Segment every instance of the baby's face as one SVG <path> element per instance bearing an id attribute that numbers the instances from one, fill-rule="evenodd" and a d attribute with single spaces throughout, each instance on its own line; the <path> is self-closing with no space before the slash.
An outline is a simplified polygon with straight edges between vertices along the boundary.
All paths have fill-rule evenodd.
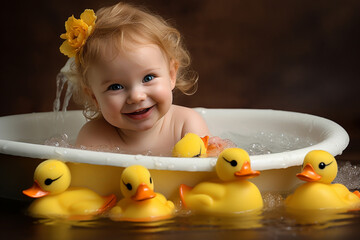
<path id="1" fill-rule="evenodd" d="M 89 77 L 89 83 L 94 99 L 97 103 L 104 118 L 112 125 L 121 129 L 140 131 L 146 130 L 152 128 L 168 111 L 172 103 L 172 90 L 174 89 L 176 80 L 176 69 L 167 59 L 157 45 L 150 44 L 148 45 L 136 45 L 128 51 L 124 52 L 122 51 L 113 58 L 105 63 L 100 67 L 93 68 L 90 72 Z"/>

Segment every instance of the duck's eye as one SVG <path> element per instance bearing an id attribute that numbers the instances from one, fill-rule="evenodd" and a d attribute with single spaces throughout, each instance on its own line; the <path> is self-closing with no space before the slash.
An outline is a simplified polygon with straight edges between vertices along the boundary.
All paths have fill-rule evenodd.
<path id="1" fill-rule="evenodd" d="M 237 167 L 237 161 L 233 160 L 230 162 L 231 166 L 235 167 L 236 165 Z"/>
<path id="2" fill-rule="evenodd" d="M 327 165 L 323 162 L 322 161 L 319 165 L 320 170 L 321 169 L 324 169 L 326 166 Z"/>
<path id="3" fill-rule="evenodd" d="M 132 189 L 132 185 L 129 183 L 126 184 L 123 180 L 123 183 L 127 188 L 130 192 Z"/>
<path id="4" fill-rule="evenodd" d="M 47 178 L 44 183 L 46 184 L 44 185 L 48 185 L 52 184 L 53 180 L 49 178 Z"/>
<path id="5" fill-rule="evenodd" d="M 59 178 L 54 179 L 48 178 L 44 181 L 45 185 L 47 185 L 47 186 L 52 184 L 52 183 L 57 180 L 62 176 L 57 177 Z"/>
<path id="6" fill-rule="evenodd" d="M 150 176 L 150 184 L 152 184 L 152 178 Z"/>
<path id="7" fill-rule="evenodd" d="M 223 157 L 223 158 L 226 162 L 230 163 L 230 165 L 234 167 L 238 165 L 236 164 L 238 164 L 236 160 L 233 160 L 229 161 Z"/>
<path id="8" fill-rule="evenodd" d="M 326 163 L 322 162 L 320 163 L 319 164 L 319 169 L 324 169 L 325 167 L 330 165 L 331 164 L 333 163 L 331 162 L 328 164 L 324 164 Z"/>

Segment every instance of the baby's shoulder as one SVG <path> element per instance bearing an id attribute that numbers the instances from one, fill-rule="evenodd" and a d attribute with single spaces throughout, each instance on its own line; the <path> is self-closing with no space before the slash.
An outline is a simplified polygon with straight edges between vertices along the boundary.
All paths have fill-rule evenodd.
<path id="1" fill-rule="evenodd" d="M 201 136 L 208 135 L 209 135 L 209 133 L 206 122 L 203 118 L 198 112 L 193 109 L 185 107 L 174 105 L 172 107 L 172 111 L 173 116 L 172 117 L 177 123 L 182 125 L 182 136 L 189 132 L 195 133 Z"/>
<path id="2" fill-rule="evenodd" d="M 96 146 L 109 144 L 109 142 L 107 142 L 107 139 L 111 139 L 111 136 L 114 135 L 115 131 L 114 127 L 112 126 L 108 123 L 101 117 L 100 118 L 88 121 L 88 122 L 84 124 L 82 128 L 81 128 L 77 137 L 76 144 L 76 146 Z"/>
<path id="3" fill-rule="evenodd" d="M 201 117 L 200 114 L 193 109 L 181 106 L 176 105 L 172 105 L 172 112 L 173 116 L 174 116 L 178 119 L 186 119 L 194 117 Z"/>
<path id="4" fill-rule="evenodd" d="M 172 113 L 172 119 L 178 123 L 179 124 L 185 124 L 189 122 L 192 122 L 203 121 L 203 119 L 201 115 L 196 111 L 193 109 L 181 106 L 175 105 L 173 105 L 171 115 Z"/>

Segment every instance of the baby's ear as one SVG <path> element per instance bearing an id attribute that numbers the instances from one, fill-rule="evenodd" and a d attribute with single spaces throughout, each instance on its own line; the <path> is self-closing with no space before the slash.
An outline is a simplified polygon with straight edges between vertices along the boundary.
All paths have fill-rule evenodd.
<path id="1" fill-rule="evenodd" d="M 178 61 L 177 61 L 173 59 L 170 60 L 169 72 L 170 74 L 171 88 L 174 89 L 176 84 L 177 73 L 179 66 L 179 65 Z"/>

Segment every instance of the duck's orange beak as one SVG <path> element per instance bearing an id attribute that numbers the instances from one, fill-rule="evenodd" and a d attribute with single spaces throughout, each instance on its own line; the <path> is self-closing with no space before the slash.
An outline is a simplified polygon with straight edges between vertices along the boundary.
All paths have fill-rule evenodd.
<path id="1" fill-rule="evenodd" d="M 235 172 L 234 175 L 239 178 L 246 179 L 248 179 L 256 177 L 260 175 L 260 172 L 258 171 L 253 171 L 250 166 L 250 162 L 249 161 L 245 161 L 240 171 Z"/>
<path id="2" fill-rule="evenodd" d="M 310 163 L 307 163 L 304 168 L 302 172 L 297 174 L 296 176 L 301 180 L 309 182 L 312 182 L 317 181 L 321 179 L 321 177 L 320 175 L 316 173 L 314 169 Z"/>
<path id="3" fill-rule="evenodd" d="M 155 194 L 145 183 L 141 183 L 138 187 L 136 192 L 134 196 L 132 196 L 132 199 L 136 201 L 141 201 L 153 198 L 156 196 L 156 192 Z"/>
<path id="4" fill-rule="evenodd" d="M 22 191 L 23 193 L 24 194 L 30 197 L 35 198 L 39 198 L 45 196 L 49 194 L 49 192 L 43 190 L 38 183 L 37 180 L 35 180 L 33 186 L 30 188 Z"/>

